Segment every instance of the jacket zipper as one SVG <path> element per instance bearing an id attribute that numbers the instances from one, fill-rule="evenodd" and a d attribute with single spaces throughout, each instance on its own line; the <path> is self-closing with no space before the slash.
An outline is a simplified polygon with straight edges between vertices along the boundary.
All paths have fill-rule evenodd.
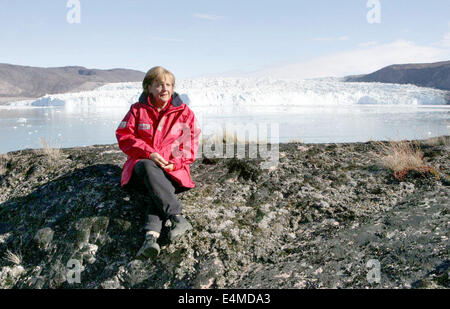
<path id="1" fill-rule="evenodd" d="M 155 136 L 158 132 L 159 131 L 161 133 L 159 137 L 158 135 L 158 143 L 156 144 L 160 145 L 160 141 L 162 134 L 162 128 L 164 124 L 165 120 L 169 114 L 177 111 L 182 110 L 182 107 L 177 107 L 177 108 L 167 111 L 159 120 L 157 124 L 155 133 L 153 141 L 153 147 L 155 147 L 155 140 L 156 142 Z M 159 146 L 157 149 L 159 150 Z"/>

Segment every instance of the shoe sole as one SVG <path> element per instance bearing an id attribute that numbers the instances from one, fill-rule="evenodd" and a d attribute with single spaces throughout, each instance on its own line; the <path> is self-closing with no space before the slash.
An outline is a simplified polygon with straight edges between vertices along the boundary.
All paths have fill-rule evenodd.
<path id="1" fill-rule="evenodd" d="M 155 248 L 151 247 L 149 247 L 140 254 L 139 257 L 143 257 L 147 259 L 152 259 L 156 258 L 159 254 L 159 250 Z"/>
<path id="2" fill-rule="evenodd" d="M 177 240 L 187 232 L 193 229 L 191 225 L 185 229 L 181 231 L 176 234 L 173 234 L 172 231 L 170 231 L 168 237 L 169 235 L 169 240 L 172 242 Z"/>

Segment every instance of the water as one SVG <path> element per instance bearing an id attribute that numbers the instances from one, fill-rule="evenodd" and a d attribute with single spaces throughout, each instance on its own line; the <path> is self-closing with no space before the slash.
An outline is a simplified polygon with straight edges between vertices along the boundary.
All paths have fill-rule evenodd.
<path id="1" fill-rule="evenodd" d="M 320 106 L 312 105 L 290 106 L 256 106 L 234 106 L 229 108 L 206 106 L 191 107 L 194 111 L 204 135 L 212 134 L 219 128 L 235 125 L 246 125 L 250 127 L 269 125 L 269 128 L 277 128 L 280 143 L 296 140 L 309 143 L 362 142 L 373 140 L 384 140 L 419 139 L 450 134 L 450 105 L 366 105 Z M 51 146 L 68 147 L 116 143 L 115 130 L 129 109 L 127 105 L 111 107 L 94 106 L 76 108 L 65 106 L 31 107 L 30 106 L 0 107 L 0 153 L 30 148 L 42 148 L 41 138 L 45 138 Z"/>
<path id="2" fill-rule="evenodd" d="M 69 111 L 64 107 L 22 108 L 12 108 L 0 107 L 0 139 L 2 142 L 0 146 L 0 153 L 29 148 L 42 148 L 41 138 L 44 138 L 51 146 L 62 147 L 84 146 L 96 144 L 105 144 L 116 143 L 115 136 L 115 131 L 120 121 L 127 111 L 127 108 L 113 108 L 109 109 L 99 108 L 91 108 L 88 110 L 81 110 L 78 112 Z"/>

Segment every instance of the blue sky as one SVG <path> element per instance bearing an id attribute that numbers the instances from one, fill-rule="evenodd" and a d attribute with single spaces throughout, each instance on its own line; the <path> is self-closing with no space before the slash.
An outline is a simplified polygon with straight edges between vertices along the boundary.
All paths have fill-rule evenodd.
<path id="1" fill-rule="evenodd" d="M 364 73 L 392 63 L 450 60 L 450 0 L 380 0 L 381 23 L 368 23 L 367 14 L 372 9 L 367 7 L 368 0 L 291 0 L 213 0 L 165 1 L 137 0 L 131 1 L 81 0 L 80 23 L 67 23 L 67 0 L 0 0 L 0 35 L 1 45 L 0 62 L 24 65 L 48 67 L 75 65 L 104 69 L 121 67 L 146 71 L 153 66 L 162 64 L 181 78 L 185 78 L 227 72 L 277 72 L 282 76 L 286 70 L 294 77 L 309 77 Z"/>

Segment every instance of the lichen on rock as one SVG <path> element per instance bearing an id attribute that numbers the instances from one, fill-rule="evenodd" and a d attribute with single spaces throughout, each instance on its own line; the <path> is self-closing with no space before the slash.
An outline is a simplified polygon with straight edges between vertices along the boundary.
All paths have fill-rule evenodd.
<path id="1" fill-rule="evenodd" d="M 448 255 L 449 185 L 449 150 L 440 144 L 431 145 L 424 140 L 425 154 L 441 176 L 438 180 L 432 176 L 406 177 L 402 183 L 394 177 L 391 171 L 380 166 L 375 158 L 376 146 L 374 142 L 339 144 L 311 144 L 291 143 L 279 145 L 279 162 L 275 168 L 263 169 L 260 158 L 205 158 L 197 160 L 191 167 L 195 188 L 178 195 L 187 219 L 193 224 L 193 230 L 174 243 L 161 239 L 161 253 L 156 260 L 137 260 L 136 254 L 144 240 L 145 209 L 153 201 L 137 190 L 119 187 L 121 170 L 126 157 L 116 145 L 100 145 L 62 149 L 60 164 L 47 164 L 44 157 L 31 150 L 26 150 L 8 153 L 4 171 L 0 173 L 0 288 L 285 288 L 448 287 Z M 381 266 L 381 283 L 374 284 L 367 281 L 367 260 L 377 259 Z M 19 266 L 4 258 L 8 251 L 21 253 Z M 79 283 L 67 279 L 79 277 Z"/>

